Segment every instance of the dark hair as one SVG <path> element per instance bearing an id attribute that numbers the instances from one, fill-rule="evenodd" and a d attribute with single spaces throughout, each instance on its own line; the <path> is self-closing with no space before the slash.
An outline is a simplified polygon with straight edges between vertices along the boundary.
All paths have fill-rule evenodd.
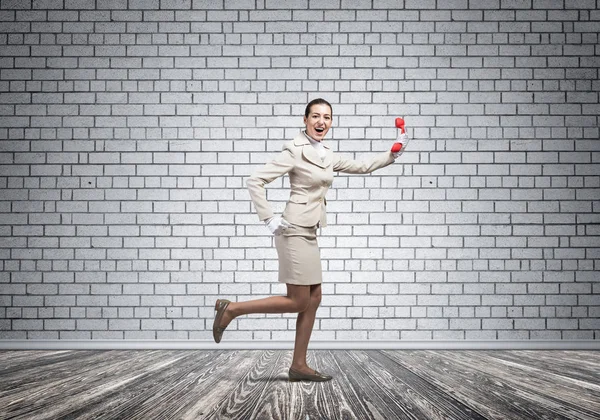
<path id="1" fill-rule="evenodd" d="M 329 106 L 329 107 L 332 113 L 333 112 L 332 107 L 330 103 L 324 99 L 320 98 L 318 98 L 309 102 L 306 107 L 305 112 L 305 117 L 308 117 L 312 106 L 321 104 Z"/>

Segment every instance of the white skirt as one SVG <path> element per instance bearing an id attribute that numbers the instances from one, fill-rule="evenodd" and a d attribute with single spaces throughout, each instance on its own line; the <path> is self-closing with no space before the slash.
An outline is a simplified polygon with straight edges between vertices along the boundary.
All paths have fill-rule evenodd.
<path id="1" fill-rule="evenodd" d="M 280 235 L 274 237 L 275 245 L 277 250 L 279 262 L 279 271 L 278 282 L 300 285 L 322 284 L 322 273 L 320 253 L 317 241 L 317 226 L 307 227 L 293 225 Z"/>

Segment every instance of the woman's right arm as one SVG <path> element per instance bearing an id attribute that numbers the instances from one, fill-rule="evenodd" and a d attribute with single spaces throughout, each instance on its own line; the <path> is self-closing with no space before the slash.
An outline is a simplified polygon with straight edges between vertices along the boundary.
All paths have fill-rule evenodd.
<path id="1" fill-rule="evenodd" d="M 246 182 L 247 187 L 259 218 L 262 222 L 274 216 L 273 212 L 266 198 L 266 191 L 264 186 L 279 177 L 284 175 L 289 172 L 294 168 L 295 160 L 293 147 L 290 143 L 286 143 L 283 148 L 282 152 L 273 160 L 269 162 L 254 172 Z"/>

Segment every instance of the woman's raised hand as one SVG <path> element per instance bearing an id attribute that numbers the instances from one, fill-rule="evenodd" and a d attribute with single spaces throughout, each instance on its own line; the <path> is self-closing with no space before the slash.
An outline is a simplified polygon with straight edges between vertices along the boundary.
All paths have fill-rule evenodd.
<path id="1" fill-rule="evenodd" d="M 395 157 L 393 158 L 398 158 L 404 151 L 410 139 L 406 133 L 405 128 L 405 121 L 401 118 L 396 118 L 395 123 L 396 127 L 399 129 L 399 133 L 397 137 L 397 141 L 392 147 L 391 151 Z"/>

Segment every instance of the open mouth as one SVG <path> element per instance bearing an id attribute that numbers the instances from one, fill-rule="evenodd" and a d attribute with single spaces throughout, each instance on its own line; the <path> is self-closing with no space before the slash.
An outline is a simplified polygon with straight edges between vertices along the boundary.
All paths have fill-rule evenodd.
<path id="1" fill-rule="evenodd" d="M 315 128 L 315 131 L 318 133 L 322 133 L 324 132 L 324 128 Z"/>

